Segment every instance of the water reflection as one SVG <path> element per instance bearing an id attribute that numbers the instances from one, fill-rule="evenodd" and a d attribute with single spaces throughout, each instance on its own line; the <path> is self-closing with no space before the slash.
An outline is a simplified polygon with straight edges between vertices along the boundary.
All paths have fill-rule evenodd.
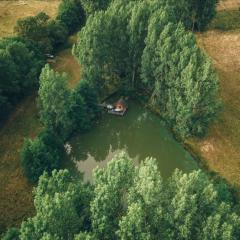
<path id="1" fill-rule="evenodd" d="M 162 176 L 165 177 L 169 176 L 176 167 L 185 171 L 189 171 L 197 167 L 195 162 L 192 158 L 189 153 L 185 151 L 181 145 L 175 141 L 158 117 L 153 114 L 139 105 L 132 102 L 130 105 L 130 109 L 125 117 L 119 117 L 106 114 L 96 127 L 87 133 L 76 137 L 72 139 L 71 144 L 73 147 L 72 157 L 78 170 L 85 172 L 85 178 L 90 181 L 91 177 L 91 171 L 97 166 L 103 167 L 115 154 L 123 150 L 127 152 L 130 157 L 133 158 L 136 163 L 141 160 L 149 156 L 153 157 L 157 159 Z"/>

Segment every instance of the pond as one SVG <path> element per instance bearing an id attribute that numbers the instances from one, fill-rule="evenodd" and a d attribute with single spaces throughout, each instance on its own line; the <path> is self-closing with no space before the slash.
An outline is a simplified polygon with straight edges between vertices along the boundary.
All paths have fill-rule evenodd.
<path id="1" fill-rule="evenodd" d="M 176 168 L 183 170 L 185 173 L 198 168 L 197 164 L 190 154 L 183 148 L 183 146 L 174 139 L 171 133 L 164 125 L 160 118 L 148 110 L 144 108 L 139 104 L 135 102 L 129 102 L 129 109 L 126 115 L 122 117 L 106 114 L 104 114 L 102 118 L 96 126 L 88 132 L 75 137 L 71 139 L 70 143 L 72 146 L 71 158 L 76 169 L 84 173 L 84 178 L 91 181 L 92 171 L 96 166 L 104 167 L 112 158 L 117 153 L 124 150 L 133 159 L 136 164 L 147 157 L 153 157 L 157 160 L 161 174 L 163 178 L 169 177 Z"/>

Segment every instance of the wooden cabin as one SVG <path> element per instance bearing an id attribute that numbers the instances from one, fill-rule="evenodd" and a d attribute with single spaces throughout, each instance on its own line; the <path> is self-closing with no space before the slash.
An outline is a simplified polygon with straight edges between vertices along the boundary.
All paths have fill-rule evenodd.
<path id="1" fill-rule="evenodd" d="M 115 105 L 115 111 L 122 112 L 126 110 L 127 108 L 127 104 L 124 100 L 124 99 L 121 98 Z"/>
<path id="2" fill-rule="evenodd" d="M 122 98 L 120 99 L 114 104 L 114 108 L 110 110 L 108 110 L 108 113 L 116 115 L 123 116 L 126 112 L 128 107 L 126 101 Z"/>

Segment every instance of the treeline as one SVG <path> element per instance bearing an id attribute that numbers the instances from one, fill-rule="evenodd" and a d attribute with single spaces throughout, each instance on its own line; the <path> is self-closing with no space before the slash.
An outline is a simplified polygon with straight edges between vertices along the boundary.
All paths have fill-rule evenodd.
<path id="1" fill-rule="evenodd" d="M 159 112 L 176 134 L 183 138 L 194 136 L 205 136 L 209 125 L 215 118 L 220 106 L 218 98 L 218 79 L 210 59 L 198 48 L 194 33 L 185 30 L 195 24 L 199 28 L 204 28 L 211 18 L 211 14 L 206 15 L 198 7 L 201 3 L 206 11 L 214 13 L 216 1 L 197 1 L 196 5 L 191 5 L 192 1 L 183 1 L 181 6 L 177 1 L 174 5 L 171 1 L 136 1 L 125 1 L 117 0 L 112 2 L 106 11 L 101 11 L 89 16 L 86 24 L 79 33 L 79 39 L 73 50 L 83 69 L 82 76 L 98 89 L 100 95 L 108 90 L 111 85 L 118 83 L 119 88 L 125 91 L 140 91 L 147 95 L 146 101 Z M 183 10 L 183 5 L 192 10 L 187 12 Z"/>
<path id="2" fill-rule="evenodd" d="M 41 12 L 35 16 L 28 17 L 18 20 L 15 29 L 16 37 L 12 37 L 0 39 L 0 121 L 6 118 L 9 112 L 18 101 L 24 96 L 28 94 L 34 88 L 38 87 L 38 79 L 42 68 L 46 62 L 46 58 L 45 54 L 51 54 L 55 52 L 66 43 L 68 36 L 82 27 L 85 22 L 85 12 L 80 1 L 81 0 L 62 0 L 59 6 L 58 13 L 56 19 L 50 19 L 46 13 Z"/>
<path id="3" fill-rule="evenodd" d="M 27 179 L 31 182 L 36 183 L 44 171 L 50 173 L 55 169 L 60 169 L 65 156 L 64 142 L 76 131 L 81 133 L 90 129 L 94 121 L 99 114 L 99 109 L 95 89 L 87 82 L 82 79 L 74 89 L 70 89 L 67 85 L 67 75 L 54 72 L 47 64 L 40 75 L 40 85 L 38 93 L 38 100 L 40 119 L 43 124 L 44 129 L 34 140 L 26 139 L 21 152 L 21 164 Z"/>
<path id="4" fill-rule="evenodd" d="M 23 222 L 19 229 L 10 229 L 2 240 L 25 240 L 29 239 L 40 240 L 85 240 L 114 239 L 131 240 L 135 239 L 148 240 L 160 239 L 169 240 L 235 240 L 239 239 L 240 229 L 240 222 L 239 207 L 232 194 L 224 183 L 211 180 L 201 171 L 194 171 L 186 175 L 177 169 L 167 181 L 162 180 L 155 160 L 147 159 L 141 163 L 139 167 L 135 167 L 132 161 L 124 154 L 119 154 L 103 169 L 96 168 L 93 175 L 93 184 L 85 184 L 82 179 L 73 176 L 66 170 L 55 171 L 51 174 L 44 173 L 40 178 L 38 185 L 34 192 L 34 202 L 36 210 L 36 215 Z"/>

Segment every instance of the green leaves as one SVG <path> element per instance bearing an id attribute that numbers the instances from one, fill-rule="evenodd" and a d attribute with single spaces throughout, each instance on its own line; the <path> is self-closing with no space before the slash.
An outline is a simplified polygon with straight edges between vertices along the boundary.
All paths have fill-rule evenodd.
<path id="1" fill-rule="evenodd" d="M 43 174 L 44 171 L 50 172 L 54 169 L 59 169 L 61 165 L 64 156 L 63 143 L 59 140 L 57 136 L 51 132 L 45 131 L 40 134 L 35 140 L 26 139 L 23 148 L 21 152 L 21 164 L 23 168 L 24 172 L 30 182 L 37 182 L 39 177 Z"/>
<path id="2" fill-rule="evenodd" d="M 162 116 L 179 136 L 183 138 L 191 136 L 203 136 L 206 132 L 209 124 L 216 116 L 219 109 L 218 92 L 218 80 L 211 63 L 207 56 L 198 49 L 196 41 L 193 34 L 185 32 L 183 25 L 170 23 L 165 26 L 158 36 L 155 35 L 159 28 L 154 17 L 150 21 L 151 30 L 146 39 L 146 47 L 143 53 L 142 60 L 142 80 L 152 93 L 150 97 L 150 102 L 155 108 L 159 109 Z"/>
<path id="3" fill-rule="evenodd" d="M 73 177 L 67 170 L 53 171 L 50 176 L 45 172 L 40 178 L 37 187 L 34 191 L 34 202 L 36 210 L 36 215 L 22 223 L 19 233 L 16 229 L 8 232 L 5 236 L 20 236 L 20 240 L 41 239 L 66 239 L 73 240 L 118 239 L 127 240 L 136 239 L 140 240 L 151 239 L 208 240 L 238 240 L 240 232 L 240 219 L 239 210 L 229 190 L 224 183 L 211 180 L 200 170 L 186 174 L 177 169 L 167 181 L 162 181 L 155 159 L 148 158 L 135 167 L 132 161 L 124 152 L 116 156 L 104 169 L 97 168 L 94 172 L 94 177 L 92 186 L 83 183 L 80 177 Z"/>
<path id="4" fill-rule="evenodd" d="M 39 96 L 40 116 L 41 120 L 46 127 L 53 130 L 58 134 L 64 138 L 68 135 L 69 127 L 70 129 L 71 122 L 69 122 L 68 114 L 69 108 L 69 101 L 70 91 L 67 87 L 67 76 L 64 74 L 60 74 L 50 69 L 49 65 L 46 65 L 42 72 L 40 76 L 40 86 L 38 92 Z"/>

